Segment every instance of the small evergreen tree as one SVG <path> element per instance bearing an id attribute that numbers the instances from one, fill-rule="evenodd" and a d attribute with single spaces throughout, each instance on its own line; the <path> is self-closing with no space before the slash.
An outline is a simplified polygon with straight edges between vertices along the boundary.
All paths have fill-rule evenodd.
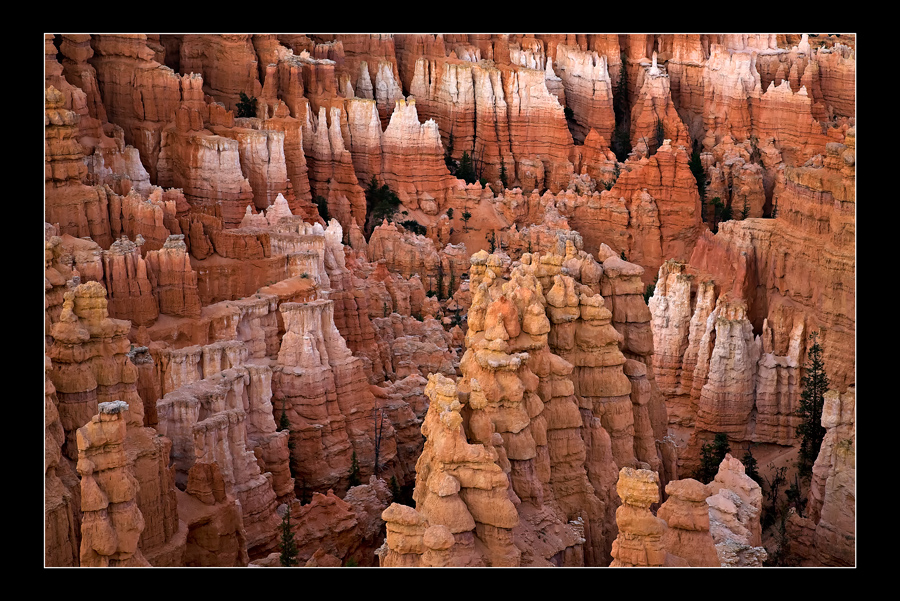
<path id="1" fill-rule="evenodd" d="M 653 283 L 647 285 L 644 296 L 645 303 L 648 303 L 650 299 L 653 295 L 655 291 L 655 286 L 658 281 L 658 274 L 654 279 Z"/>
<path id="2" fill-rule="evenodd" d="M 291 528 L 290 517 L 290 509 L 288 506 L 282 519 L 281 530 L 281 547 L 280 562 L 281 566 L 286 567 L 296 566 L 298 563 L 297 557 L 298 551 Z"/>
<path id="3" fill-rule="evenodd" d="M 463 179 L 468 184 L 475 183 L 478 179 L 472 160 L 467 151 L 464 151 L 459 164 L 456 175 L 459 179 Z"/>
<path id="4" fill-rule="evenodd" d="M 446 214 L 451 221 L 453 218 L 454 209 L 451 207 L 447 209 Z"/>
<path id="5" fill-rule="evenodd" d="M 799 478 L 799 474 L 795 474 L 795 480 L 787 490 L 786 495 L 788 502 L 788 507 L 793 506 L 801 517 L 803 517 L 803 510 L 806 504 L 806 499 L 802 499 L 801 488 Z"/>
<path id="6" fill-rule="evenodd" d="M 240 100 L 236 105 L 237 112 L 235 116 L 241 118 L 256 117 L 256 111 L 257 99 L 254 97 L 248 97 L 242 90 L 239 94 Z"/>
<path id="7" fill-rule="evenodd" d="M 472 214 L 467 210 L 462 213 L 462 218 L 464 222 L 464 229 L 467 233 L 468 229 L 468 222 L 470 218 L 471 220 Z"/>
<path id="8" fill-rule="evenodd" d="M 396 476 L 392 475 L 389 484 L 393 499 L 394 502 L 399 502 L 402 495 L 401 490 L 397 481 Z"/>
<path id="9" fill-rule="evenodd" d="M 632 151 L 632 147 L 630 133 L 627 124 L 620 124 L 613 132 L 613 138 L 610 147 L 614 153 L 618 161 L 624 162 Z"/>
<path id="10" fill-rule="evenodd" d="M 618 84 L 615 88 L 613 94 L 613 104 L 615 123 L 622 124 L 626 119 L 628 104 L 628 74 L 626 69 L 627 55 L 622 51 L 621 57 L 620 70 Z"/>
<path id="11" fill-rule="evenodd" d="M 707 215 L 712 224 L 712 229 L 714 233 L 717 231 L 717 227 L 721 217 L 723 209 L 725 208 L 725 204 L 720 197 L 715 197 L 710 200 L 709 206 L 712 208 L 712 215 Z"/>
<path id="12" fill-rule="evenodd" d="M 623 249 L 621 252 L 620 258 L 624 261 L 627 261 L 626 253 Z"/>
<path id="13" fill-rule="evenodd" d="M 350 470 L 349 479 L 349 487 L 359 486 L 361 483 L 361 479 L 360 468 L 355 450 L 354 450 L 352 454 L 351 466 Z"/>
<path id="14" fill-rule="evenodd" d="M 705 444 L 701 447 L 701 462 L 699 470 L 695 473 L 695 479 L 704 483 L 708 483 L 713 480 L 718 472 L 719 466 L 731 449 L 728 441 L 727 434 L 723 433 L 717 433 L 714 438 L 713 442 Z"/>
<path id="15" fill-rule="evenodd" d="M 811 476 L 813 466 L 825 435 L 825 429 L 821 424 L 822 412 L 824 404 L 824 394 L 828 391 L 829 383 L 824 367 L 824 362 L 822 357 L 823 351 L 817 340 L 819 332 L 814 332 L 808 337 L 812 344 L 809 351 L 805 374 L 801 379 L 803 390 L 801 394 L 800 403 L 796 415 L 802 418 L 802 422 L 796 427 L 796 434 L 800 439 L 800 446 L 797 465 L 801 477 L 806 478 Z"/>
<path id="16" fill-rule="evenodd" d="M 720 217 L 720 222 L 728 221 L 733 219 L 733 212 L 731 206 L 723 206 L 721 210 Z"/>
<path id="17" fill-rule="evenodd" d="M 404 228 L 413 233 L 424 236 L 427 232 L 427 228 L 414 220 L 406 220 L 400 223 Z"/>
<path id="18" fill-rule="evenodd" d="M 451 175 L 455 173 L 456 166 L 455 162 L 452 158 L 453 146 L 453 142 L 454 140 L 452 132 L 448 135 L 448 141 L 446 150 L 445 155 L 445 163 L 449 171 L 450 169 Z"/>
<path id="19" fill-rule="evenodd" d="M 311 492 L 306 482 L 305 477 L 301 477 L 301 482 L 299 498 L 301 505 L 305 505 L 311 503 Z"/>
<path id="20" fill-rule="evenodd" d="M 787 467 L 781 467 L 773 469 L 773 479 L 765 479 L 768 486 L 768 490 L 766 494 L 769 501 L 769 505 L 766 510 L 762 520 L 762 528 L 766 528 L 774 523 L 779 513 L 778 500 L 778 492 L 780 488 L 786 481 L 785 475 Z"/>
<path id="21" fill-rule="evenodd" d="M 392 221 L 400 205 L 400 200 L 387 184 L 379 186 L 374 175 L 365 191 L 367 206 L 370 211 L 369 233 L 384 220 Z"/>
<path id="22" fill-rule="evenodd" d="M 701 161 L 699 150 L 695 150 L 692 154 L 689 163 L 690 169 L 695 178 L 697 185 L 701 201 L 705 201 L 706 185 L 706 174 Z"/>
<path id="23" fill-rule="evenodd" d="M 494 232 L 492 229 L 485 237 L 490 246 L 490 253 L 494 253 L 496 249 L 496 237 Z"/>
<path id="24" fill-rule="evenodd" d="M 742 462 L 745 468 L 746 475 L 762 486 L 763 480 L 758 470 L 758 462 L 752 454 L 749 445 L 742 459 Z"/>

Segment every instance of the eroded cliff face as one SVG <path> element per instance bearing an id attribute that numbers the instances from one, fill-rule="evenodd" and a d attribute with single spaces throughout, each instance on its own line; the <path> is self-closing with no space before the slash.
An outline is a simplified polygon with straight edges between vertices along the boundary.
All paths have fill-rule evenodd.
<path id="1" fill-rule="evenodd" d="M 809 565 L 853 564 L 852 431 L 854 359 L 855 41 L 846 37 L 715 34 L 465 34 L 431 35 L 63 34 L 45 36 L 45 508 L 47 565 L 278 566 L 280 523 L 289 514 L 301 565 L 426 565 L 714 565 L 710 541 L 754 531 L 747 519 L 758 502 L 682 479 L 698 463 L 701 446 L 723 431 L 733 444 L 793 445 L 808 336 L 817 331 L 840 410 L 828 411 L 828 437 L 814 471 L 807 517 L 788 520 L 793 552 Z M 390 186 L 401 202 L 387 223 L 375 224 L 365 189 L 372 183 Z M 726 544 L 720 563 L 759 563 L 758 541 Z M 688 161 L 697 150 L 708 181 L 704 208 Z M 709 214 L 713 196 L 733 211 L 730 222 Z M 479 182 L 462 181 L 465 152 Z M 101 466 L 100 439 L 118 459 Z M 715 520 L 703 507 L 721 495 Z M 415 509 L 399 503 L 414 489 Z M 248 113 L 240 93 L 257 99 Z"/>
<path id="2" fill-rule="evenodd" d="M 855 462 L 856 437 L 855 426 L 855 386 L 850 386 L 845 393 L 830 391 L 826 393 L 821 425 L 827 430 L 814 465 L 806 516 L 801 516 L 792 510 L 786 526 L 791 553 L 801 558 L 801 565 L 852 566 L 856 563 L 855 531 L 855 501 L 856 497 Z"/>
<path id="3" fill-rule="evenodd" d="M 795 442 L 801 377 L 805 368 L 810 333 L 818 331 L 824 350 L 826 369 L 833 389 L 841 391 L 854 383 L 855 364 L 852 339 L 854 328 L 854 226 L 852 221 L 855 135 L 850 129 L 845 144 L 829 143 L 822 161 L 811 161 L 802 167 L 785 167 L 775 187 L 774 201 L 779 207 L 776 219 L 752 219 L 724 222 L 715 236 L 703 233 L 688 263 L 667 262 L 660 268 L 657 286 L 648 306 L 653 314 L 654 360 L 661 387 L 670 404 L 672 422 L 694 429 L 693 434 L 727 432 L 731 440 L 791 445 Z M 681 453 L 682 467 L 696 465 L 699 438 Z"/>

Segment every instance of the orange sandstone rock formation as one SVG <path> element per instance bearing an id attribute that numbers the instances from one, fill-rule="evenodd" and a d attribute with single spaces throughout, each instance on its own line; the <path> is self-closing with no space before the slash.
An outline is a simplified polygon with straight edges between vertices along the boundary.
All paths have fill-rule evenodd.
<path id="1" fill-rule="evenodd" d="M 691 567 L 711 566 L 719 567 L 719 560 L 713 539 L 709 532 L 710 528 L 709 508 L 705 500 L 710 496 L 709 487 L 693 479 L 673 481 L 666 485 L 667 500 L 659 509 L 657 516 L 666 521 L 668 528 L 663 535 L 662 542 L 667 551 L 686 560 Z"/>
<path id="2" fill-rule="evenodd" d="M 80 565 L 90 567 L 123 566 L 150 566 L 137 546 L 145 522 L 137 503 L 138 485 L 127 464 L 124 445 L 126 429 L 125 413 L 129 405 L 122 401 L 99 403 L 99 413 L 78 431 L 78 471 L 81 478 L 82 528 Z"/>
<path id="3" fill-rule="evenodd" d="M 278 364 L 273 373 L 273 390 L 276 407 L 283 408 L 290 424 L 293 447 L 291 460 L 295 477 L 304 480 L 310 489 L 317 490 L 347 486 L 350 473 L 351 456 L 355 453 L 363 476 L 367 476 L 391 464 L 396 456 L 396 443 L 391 423 L 377 419 L 378 409 L 376 400 L 369 389 L 361 360 L 353 356 L 334 324 L 334 300 L 317 300 L 306 303 L 284 303 L 279 307 L 286 330 L 278 356 Z M 376 458 L 376 437 L 379 441 Z"/>
<path id="4" fill-rule="evenodd" d="M 172 440 L 172 459 L 175 469 L 175 483 L 181 490 L 190 489 L 191 472 L 196 464 L 217 463 L 220 467 L 225 493 L 239 499 L 248 554 L 252 557 L 264 555 L 274 548 L 278 520 L 275 514 L 276 493 L 272 485 L 277 482 L 276 473 L 262 471 L 252 448 L 258 444 L 250 438 L 250 431 L 273 430 L 274 418 L 266 394 L 257 388 L 271 386 L 271 370 L 263 365 L 256 369 L 243 366 L 224 371 L 166 394 L 157 404 L 160 432 Z M 286 446 L 287 442 L 282 435 L 281 445 Z"/>
<path id="5" fill-rule="evenodd" d="M 663 537 L 667 530 L 666 521 L 650 513 L 650 506 L 659 500 L 658 478 L 655 472 L 641 469 L 637 470 L 627 467 L 620 469 L 616 490 L 623 502 L 616 512 L 616 517 L 619 533 L 613 544 L 612 552 L 613 560 L 609 567 L 643 567 L 688 566 L 686 559 L 669 554 L 663 543 Z"/>
<path id="6" fill-rule="evenodd" d="M 709 507 L 710 531 L 716 544 L 716 550 L 722 566 L 761 566 L 768 554 L 761 545 L 760 513 L 762 504 L 762 492 L 760 486 L 745 474 L 744 465 L 728 453 L 721 464 L 714 480 L 707 486 L 715 493 L 706 500 Z"/>
<path id="7" fill-rule="evenodd" d="M 195 73 L 203 76 L 204 92 L 225 105 L 226 109 L 233 110 L 240 99 L 239 92 L 243 92 L 249 97 L 259 97 L 261 90 L 256 52 L 253 46 L 250 35 L 229 34 L 231 35 L 186 34 L 181 41 L 179 62 L 181 73 Z"/>
<path id="8" fill-rule="evenodd" d="M 50 330 L 53 341 L 47 353 L 55 365 L 50 374 L 59 402 L 60 421 L 66 434 L 65 455 L 74 460 L 78 454 L 75 439 L 76 430 L 88 422 L 96 412 L 98 403 L 121 400 L 134 410 L 142 405 L 135 387 L 137 375 L 134 365 L 126 358 L 130 345 L 127 338 L 130 328 L 130 322 L 108 318 L 106 291 L 99 282 L 86 282 L 65 293 L 60 319 Z"/>
<path id="9" fill-rule="evenodd" d="M 83 151 L 75 138 L 78 116 L 75 112 L 63 108 L 63 95 L 51 85 L 45 92 L 45 190 L 46 222 L 59 224 L 59 233 L 80 237 L 90 237 L 97 243 L 105 247 L 112 243 L 109 228 L 108 199 L 104 188 L 86 186 L 81 181 L 87 173 L 82 161 Z"/>
<path id="10" fill-rule="evenodd" d="M 822 335 L 827 374 L 838 392 L 854 382 L 853 324 L 853 252 L 854 227 L 852 222 L 855 132 L 848 129 L 847 144 L 829 143 L 822 163 L 813 162 L 803 167 L 786 167 L 776 183 L 774 200 L 780 208 L 777 219 L 750 219 L 722 223 L 716 236 L 705 232 L 698 241 L 687 267 L 674 263 L 663 264 L 650 309 L 654 316 L 655 363 L 659 373 L 661 390 L 671 399 L 672 419 L 690 428 L 703 404 L 703 421 L 708 432 L 727 431 L 733 440 L 750 440 L 788 445 L 794 444 L 800 372 L 804 364 L 808 333 L 817 331 Z M 693 443 L 682 457 L 685 466 L 696 460 L 700 448 Z M 723 380 L 721 364 L 739 365 L 738 376 Z"/>
<path id="11" fill-rule="evenodd" d="M 575 122 L 574 139 L 579 142 L 583 141 L 588 132 L 593 129 L 607 140 L 611 139 L 615 124 L 613 112 L 613 88 L 606 57 L 595 52 L 582 50 L 564 44 L 556 45 L 556 68 L 565 89 L 565 104 L 572 110 Z"/>

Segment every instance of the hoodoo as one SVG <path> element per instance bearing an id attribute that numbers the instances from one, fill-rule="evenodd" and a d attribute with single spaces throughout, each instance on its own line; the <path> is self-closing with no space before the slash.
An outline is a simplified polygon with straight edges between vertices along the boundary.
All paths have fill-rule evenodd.
<path id="1" fill-rule="evenodd" d="M 44 210 L 45 567 L 81 567 L 805 567 L 856 566 L 855 34 L 130 34 L 46 33 L 44 40 L 45 189 Z"/>

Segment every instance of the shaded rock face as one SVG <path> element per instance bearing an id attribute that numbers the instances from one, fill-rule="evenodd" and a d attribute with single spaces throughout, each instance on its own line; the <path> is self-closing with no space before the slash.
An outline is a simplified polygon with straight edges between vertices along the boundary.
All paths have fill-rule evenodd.
<path id="1" fill-rule="evenodd" d="M 154 295 L 148 275 L 147 264 L 141 256 L 138 246 L 125 237 L 111 244 L 109 251 L 104 251 L 104 262 L 105 284 L 109 294 L 108 310 L 115 318 L 130 320 L 135 326 L 152 325 L 159 314 L 158 301 Z"/>
<path id="2" fill-rule="evenodd" d="M 55 388 L 49 375 L 53 368 L 49 357 L 45 357 L 45 502 L 45 565 L 62 566 L 78 566 L 80 559 L 81 514 L 80 501 L 80 484 L 71 467 L 63 460 L 62 447 L 65 441 L 65 432 L 60 421 L 58 410 L 58 401 Z"/>
<path id="3" fill-rule="evenodd" d="M 275 426 L 270 402 L 271 392 L 264 389 L 271 386 L 271 371 L 264 367 L 254 368 L 245 366 L 224 371 L 166 394 L 157 404 L 160 432 L 172 440 L 172 460 L 174 464 L 176 485 L 191 494 L 191 475 L 194 465 L 215 463 L 220 466 L 220 476 L 204 476 L 204 480 L 221 478 L 224 494 L 238 499 L 246 540 L 246 552 L 252 557 L 264 555 L 274 548 L 278 519 L 275 514 L 276 494 L 273 487 L 284 467 L 273 466 L 271 472 L 263 472 L 253 450 L 267 432 L 274 432 Z M 235 532 L 229 527 L 220 530 L 226 534 Z M 226 497 L 214 495 L 217 503 Z M 257 434 L 254 441 L 249 434 L 252 430 Z"/>
<path id="4" fill-rule="evenodd" d="M 197 284 L 197 274 L 191 266 L 182 235 L 171 235 L 161 250 L 148 252 L 146 257 L 149 268 L 152 285 L 160 306 L 160 312 L 181 317 L 199 317 L 201 306 Z"/>
<path id="5" fill-rule="evenodd" d="M 856 548 L 855 543 L 855 442 L 855 386 L 850 386 L 844 394 L 833 391 L 826 392 L 821 424 L 827 430 L 814 465 L 806 516 L 802 517 L 794 512 L 789 515 L 786 528 L 788 533 L 790 552 L 802 559 L 802 565 L 847 566 L 855 565 Z"/>
<path id="6" fill-rule="evenodd" d="M 565 103 L 572 111 L 576 124 L 573 138 L 581 143 L 589 132 L 592 128 L 607 140 L 611 140 L 615 124 L 615 118 L 613 112 L 613 87 L 607 62 L 607 57 L 599 55 L 594 51 L 583 51 L 576 47 L 560 44 L 556 48 L 556 65 L 565 93 Z"/>
<path id="7" fill-rule="evenodd" d="M 353 356 L 334 324 L 334 300 L 318 300 L 307 303 L 283 303 L 280 308 L 286 331 L 278 356 L 278 363 L 273 376 L 274 405 L 284 411 L 290 424 L 294 473 L 312 490 L 346 487 L 349 482 L 350 466 L 355 453 L 363 477 L 376 471 L 396 474 L 398 481 L 405 481 L 407 468 L 396 464 L 397 446 L 394 429 L 389 420 L 378 419 L 382 408 L 369 388 L 361 360 Z"/>
<path id="8" fill-rule="evenodd" d="M 555 192 L 566 187 L 572 168 L 569 152 L 572 142 L 560 102 L 549 92 L 544 69 L 535 63 L 528 66 L 510 63 L 507 49 L 506 62 L 478 60 L 472 52 L 473 61 L 447 55 L 443 39 L 430 36 L 396 36 L 398 64 L 401 79 L 415 97 L 420 117 L 435 119 L 444 145 L 454 160 L 460 160 L 464 151 L 484 164 L 483 176 L 491 182 L 499 181 L 502 164 L 510 185 L 521 185 L 527 193 L 535 187 L 549 188 Z M 593 81 L 587 80 L 587 99 L 593 96 Z"/>
<path id="9" fill-rule="evenodd" d="M 654 362 L 673 422 L 699 433 L 728 432 L 730 439 L 791 445 L 795 443 L 800 387 L 810 333 L 818 331 L 824 352 L 826 371 L 833 389 L 841 391 L 854 383 L 853 322 L 854 223 L 850 215 L 855 202 L 852 190 L 855 137 L 850 130 L 844 144 L 830 143 L 821 164 L 813 162 L 803 167 L 785 167 L 775 186 L 774 200 L 779 206 L 777 218 L 725 222 L 716 235 L 702 234 L 688 263 L 668 262 L 661 266 L 655 291 L 648 304 L 653 315 Z M 682 468 L 697 464 L 700 442 L 695 440 L 682 455 Z M 723 380 L 723 361 L 734 367 Z"/>
<path id="10" fill-rule="evenodd" d="M 101 96 L 108 120 L 122 128 L 125 143 L 136 147 L 152 182 L 157 178 L 157 166 L 161 145 L 161 133 L 166 124 L 175 121 L 175 115 L 182 99 L 181 78 L 169 68 L 159 63 L 153 49 L 154 41 L 144 34 L 118 35 L 91 35 L 91 46 L 93 54 L 89 61 L 96 71 Z"/>
<path id="11" fill-rule="evenodd" d="M 368 483 L 351 488 L 342 499 L 329 490 L 327 494 L 313 493 L 310 502 L 304 505 L 294 501 L 290 506 L 292 531 L 297 549 L 297 558 L 301 565 L 327 567 L 346 565 L 351 560 L 364 567 L 374 566 L 376 560 L 375 549 L 381 543 L 384 531 L 384 522 L 381 515 L 390 502 L 391 495 L 388 485 L 382 480 L 372 478 Z M 279 565 L 277 552 L 266 559 L 255 561 L 252 565 Z"/>
<path id="12" fill-rule="evenodd" d="M 252 97 L 258 97 L 262 91 L 258 78 L 257 56 L 249 35 L 220 35 L 188 34 L 181 39 L 179 64 L 182 73 L 196 73 L 202 75 L 204 80 L 204 92 L 221 102 L 230 110 L 235 108 L 240 99 L 240 91 Z"/>

